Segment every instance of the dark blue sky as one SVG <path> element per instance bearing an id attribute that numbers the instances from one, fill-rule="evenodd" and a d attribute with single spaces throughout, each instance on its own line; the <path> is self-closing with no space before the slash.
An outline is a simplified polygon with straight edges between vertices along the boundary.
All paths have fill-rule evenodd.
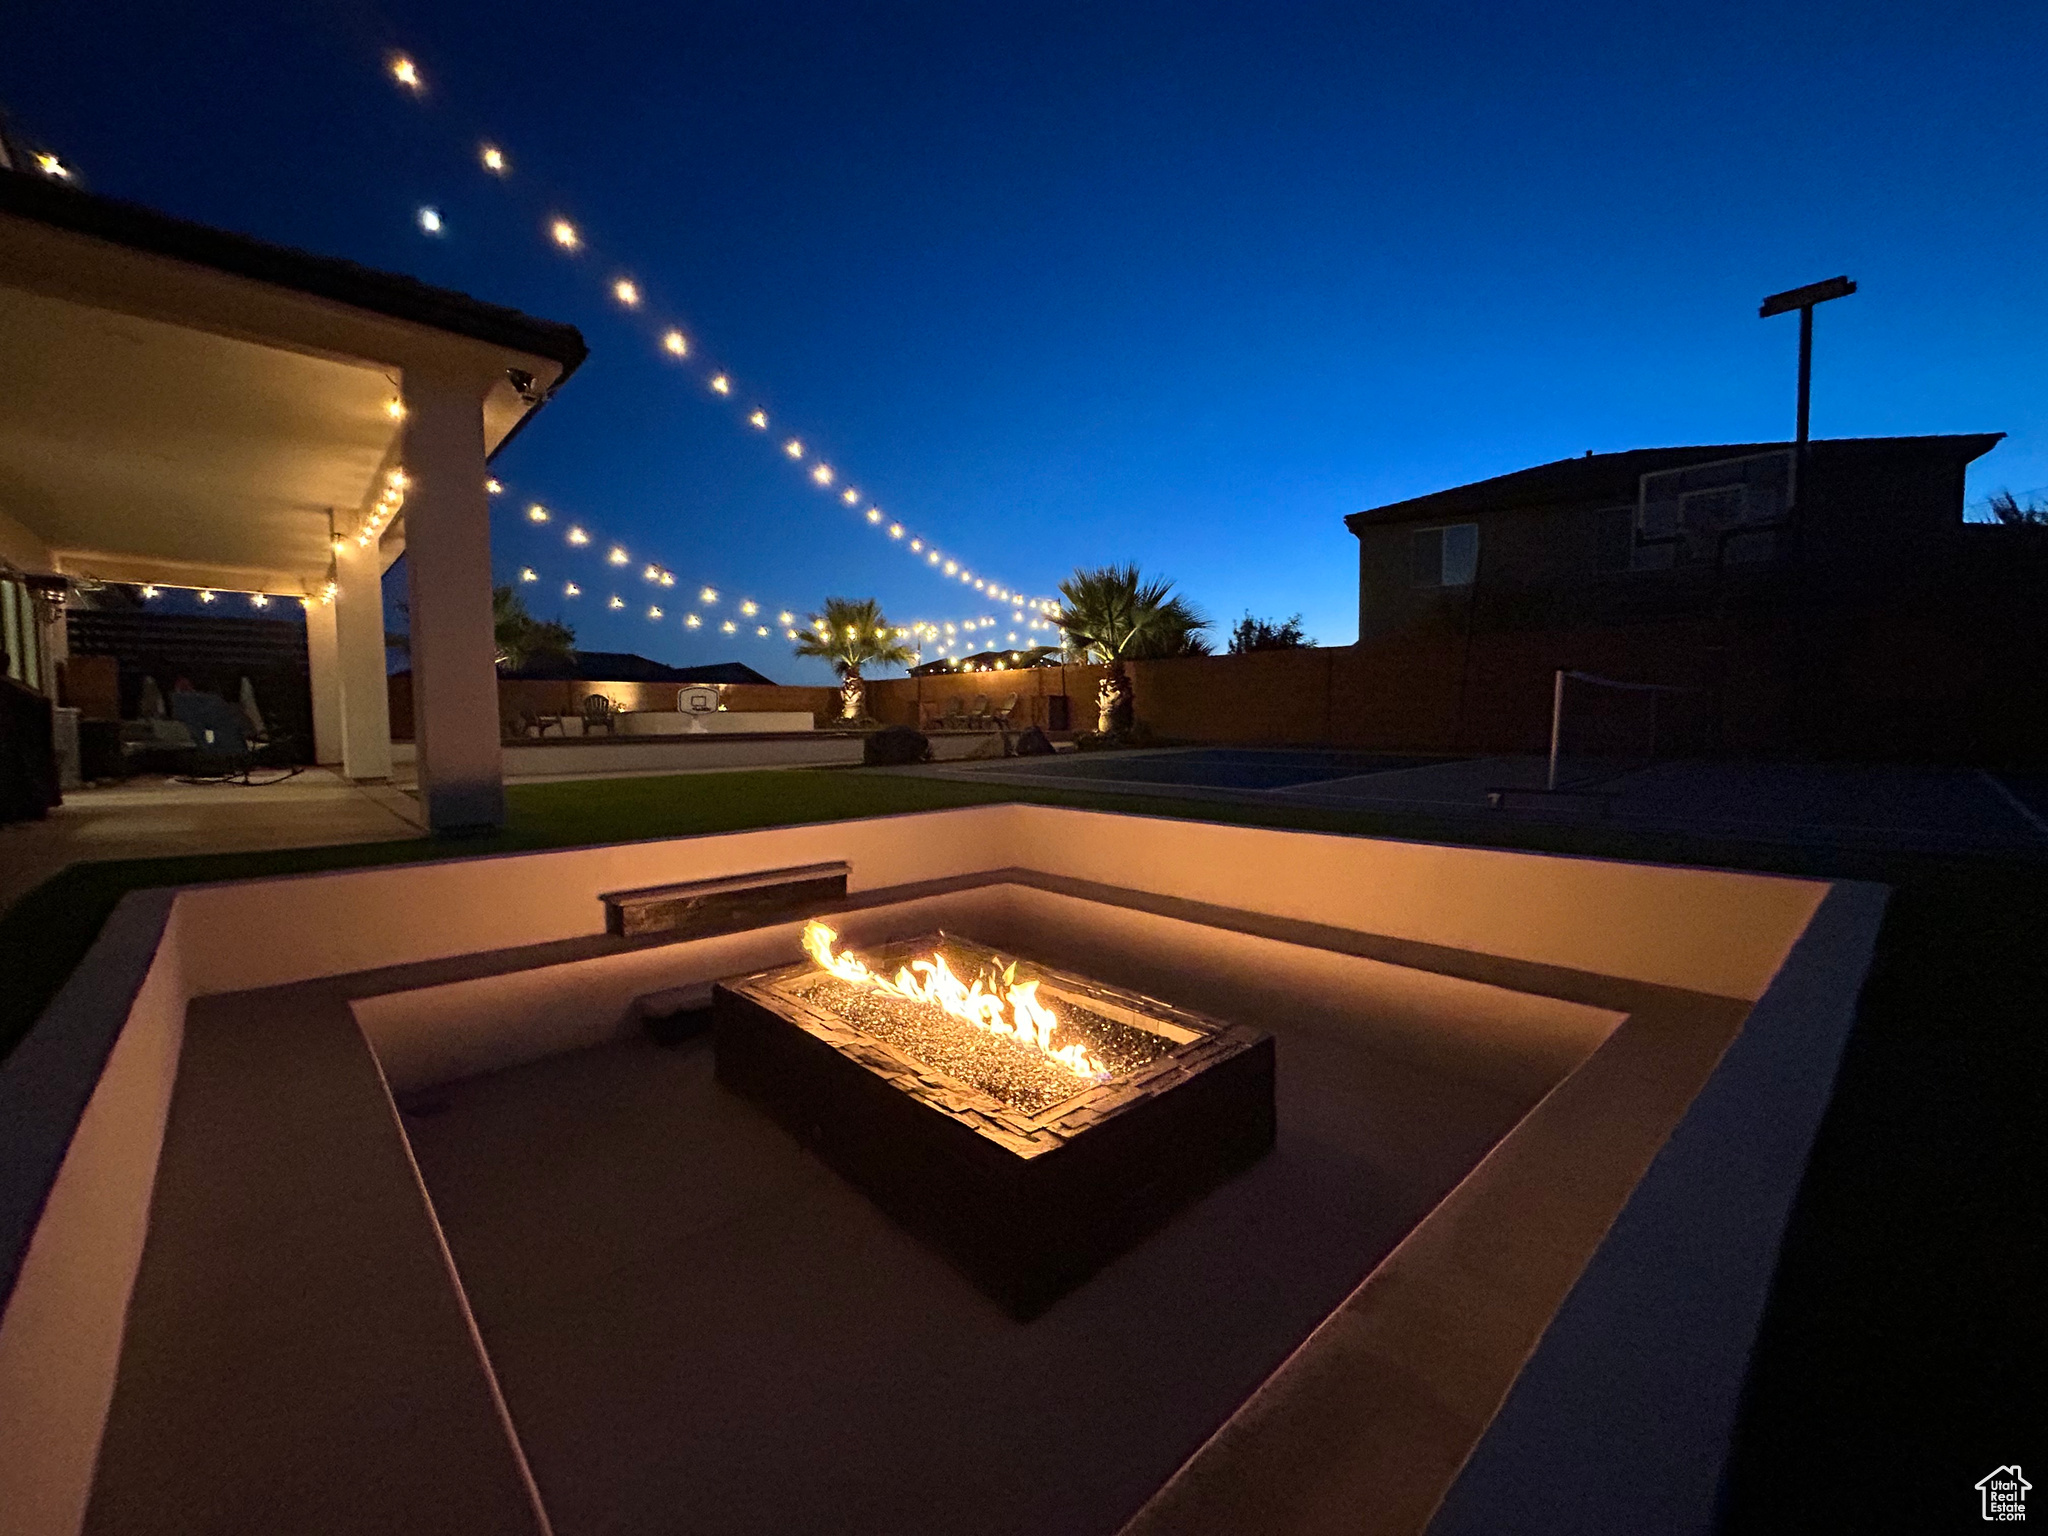
<path id="1" fill-rule="evenodd" d="M 114 7 L 15 0 L 0 61 L 0 100 L 109 194 L 455 287 L 583 327 L 592 361 L 502 460 L 499 572 L 540 569 L 535 608 L 570 619 L 584 645 L 688 662 L 736 657 L 795 681 L 785 644 L 682 631 L 675 592 L 650 623 L 643 589 L 515 516 L 536 498 L 697 584 L 800 609 L 828 593 L 879 596 L 895 618 L 998 612 L 919 566 L 773 450 L 791 429 L 891 513 L 1003 582 L 1044 592 L 1075 565 L 1131 558 L 1172 577 L 1218 620 L 1299 612 L 1326 644 L 1355 638 L 1355 554 L 1345 512 L 1586 450 L 1789 436 L 1796 320 L 1755 318 L 1764 293 L 1847 271 L 1863 291 L 1818 313 L 1815 435 L 2005 430 L 2012 436 L 1976 468 L 1970 494 L 2048 486 L 2048 90 L 2048 5 L 1033 5 L 519 4 Z M 688 366 L 661 357 L 651 326 L 606 299 L 622 271 L 692 338 Z M 574 260 L 547 247 L 539 215 L 558 207 L 592 239 Z M 411 100 L 382 71 L 390 48 L 417 58 L 430 90 Z M 476 167 L 479 135 L 504 144 L 515 174 L 499 186 Z M 699 360 L 732 372 L 733 400 L 710 396 Z M 773 444 L 741 422 L 756 402 L 774 417 Z M 422 203 L 446 216 L 439 240 L 413 222 Z M 615 585 L 635 608 L 602 610 Z"/>

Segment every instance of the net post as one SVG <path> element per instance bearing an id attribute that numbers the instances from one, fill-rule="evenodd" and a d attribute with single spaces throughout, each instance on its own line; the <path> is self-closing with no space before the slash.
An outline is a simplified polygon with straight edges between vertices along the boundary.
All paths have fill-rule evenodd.
<path id="1" fill-rule="evenodd" d="M 1566 674 L 1562 668 L 1554 673 L 1553 710 L 1548 759 L 1547 790 L 1554 792 L 1557 787 L 1560 745 L 1561 714 Z"/>

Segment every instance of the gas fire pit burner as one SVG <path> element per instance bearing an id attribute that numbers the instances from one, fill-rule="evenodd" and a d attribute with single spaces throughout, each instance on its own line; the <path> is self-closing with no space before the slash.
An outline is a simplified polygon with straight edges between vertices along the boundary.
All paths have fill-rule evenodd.
<path id="1" fill-rule="evenodd" d="M 834 931 L 815 921 L 805 929 L 806 961 L 719 984 L 714 997 L 718 1080 L 756 1101 L 903 1224 L 917 1231 L 1018 1316 L 1033 1315 L 1177 1211 L 1261 1156 L 1275 1139 L 1272 1037 L 1004 954 L 949 932 L 888 944 L 865 956 L 839 950 Z"/>

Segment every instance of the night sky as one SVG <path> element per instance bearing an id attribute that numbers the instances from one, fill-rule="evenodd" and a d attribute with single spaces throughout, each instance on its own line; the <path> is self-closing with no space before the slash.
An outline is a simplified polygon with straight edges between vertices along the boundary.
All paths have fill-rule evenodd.
<path id="1" fill-rule="evenodd" d="M 0 29 L 0 103 L 107 195 L 407 274 L 582 327 L 593 357 L 499 463 L 499 577 L 533 566 L 532 607 L 572 622 L 582 645 L 688 663 L 737 658 L 791 682 L 824 676 L 773 641 L 680 627 L 696 587 L 799 612 L 828 594 L 880 597 L 894 620 L 1010 614 L 932 571 L 862 519 L 872 503 L 984 577 L 1043 593 L 1076 565 L 1130 559 L 1172 578 L 1219 622 L 1299 612 L 1324 644 L 1355 639 L 1355 550 L 1345 513 L 1582 451 L 1790 436 L 1797 319 L 1755 317 L 1765 293 L 1847 272 L 1862 291 L 1817 313 L 1816 436 L 2004 430 L 2010 439 L 1974 468 L 1970 496 L 2048 486 L 2048 91 L 2048 5 L 1423 5 L 559 4 L 108 6 L 14 0 Z M 777 450 L 792 432 L 864 496 L 850 509 Z M 626 578 L 561 541 L 570 520 L 632 553 Z M 546 241 L 547 215 L 573 219 L 590 243 L 571 258 Z M 415 99 L 385 69 L 394 49 L 415 58 L 428 89 Z M 636 573 L 649 560 L 673 569 L 680 588 L 652 597 Z M 502 184 L 477 164 L 484 138 L 510 157 Z M 608 297 L 621 274 L 647 295 L 636 315 Z M 678 363 L 657 342 L 672 321 L 693 349 Z M 535 499 L 558 512 L 545 529 L 519 515 Z M 425 204 L 444 216 L 438 239 L 415 222 Z"/>

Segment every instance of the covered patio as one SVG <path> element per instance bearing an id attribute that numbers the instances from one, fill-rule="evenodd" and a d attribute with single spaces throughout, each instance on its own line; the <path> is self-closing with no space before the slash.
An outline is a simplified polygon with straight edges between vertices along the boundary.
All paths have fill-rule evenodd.
<path id="1" fill-rule="evenodd" d="M 505 819 L 493 641 L 487 464 L 587 355 L 578 331 L 404 278 L 226 233 L 28 175 L 0 175 L 0 364 L 10 385 L 0 396 L 0 560 L 29 575 L 267 595 L 305 605 L 317 760 L 358 784 L 392 777 L 381 579 L 407 552 L 420 800 L 434 832 L 498 827 Z M 63 659 L 61 625 L 51 633 L 53 659 Z"/>

